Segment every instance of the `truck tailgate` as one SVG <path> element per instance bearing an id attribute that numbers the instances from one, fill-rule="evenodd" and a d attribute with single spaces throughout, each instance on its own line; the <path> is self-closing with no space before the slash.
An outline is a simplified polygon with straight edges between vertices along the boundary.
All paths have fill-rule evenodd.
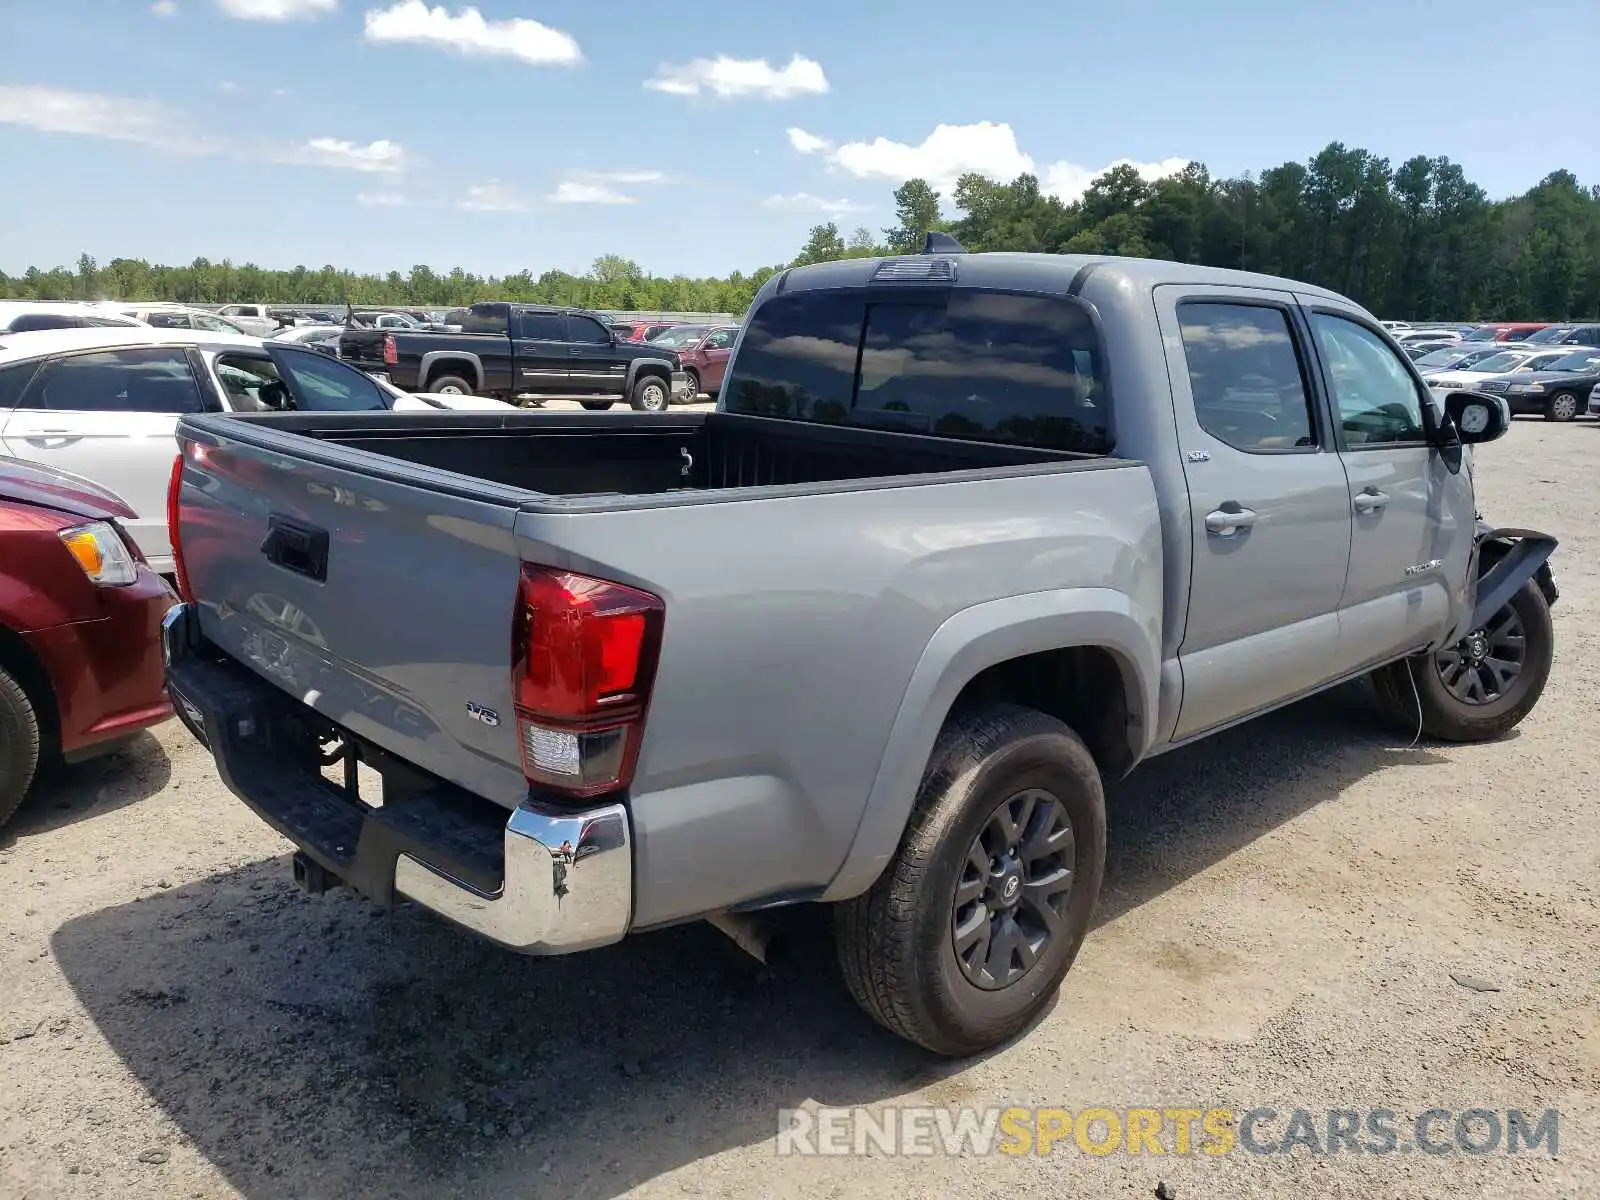
<path id="1" fill-rule="evenodd" d="M 178 431 L 185 462 L 176 518 L 188 582 L 200 602 L 201 630 L 208 640 L 332 721 L 421 768 L 511 809 L 526 795 L 511 713 L 510 640 L 520 569 L 512 529 L 518 504 L 528 493 L 477 480 L 468 495 L 461 476 L 414 467 L 407 482 L 299 459 L 277 448 L 293 443 L 282 434 L 262 434 L 223 417 L 187 419 Z"/>

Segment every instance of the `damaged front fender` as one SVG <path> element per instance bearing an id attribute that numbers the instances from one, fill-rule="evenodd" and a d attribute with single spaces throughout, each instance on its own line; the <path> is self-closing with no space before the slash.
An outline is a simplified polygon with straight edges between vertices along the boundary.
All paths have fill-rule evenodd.
<path id="1" fill-rule="evenodd" d="M 1515 528 L 1493 528 L 1479 521 L 1477 536 L 1477 567 L 1475 597 L 1467 631 L 1480 628 L 1532 577 L 1550 605 L 1554 605 L 1559 595 L 1548 560 L 1558 545 L 1557 538 L 1541 532 Z"/>

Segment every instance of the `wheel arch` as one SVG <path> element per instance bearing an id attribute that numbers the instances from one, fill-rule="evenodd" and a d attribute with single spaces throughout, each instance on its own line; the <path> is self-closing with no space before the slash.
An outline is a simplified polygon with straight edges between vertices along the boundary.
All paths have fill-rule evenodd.
<path id="1" fill-rule="evenodd" d="M 955 613 L 934 632 L 907 684 L 849 850 L 822 898 L 839 901 L 867 890 L 895 853 L 940 730 L 961 704 L 1002 699 L 1042 709 L 1069 724 L 1090 747 L 1103 774 L 1115 777 L 1133 767 L 1150 748 L 1157 714 L 1159 615 L 1141 613 L 1127 595 L 1107 589 L 1075 589 L 1034 593 L 989 602 Z"/>
<path id="2" fill-rule="evenodd" d="M 60 740 L 60 717 L 59 702 L 52 680 L 44 663 L 21 635 L 0 624 L 0 667 L 15 680 L 27 696 L 34 709 L 44 747 L 57 747 Z"/>
<path id="3" fill-rule="evenodd" d="M 441 350 L 426 352 L 420 359 L 418 371 L 419 390 L 425 390 L 431 375 L 451 366 L 457 367 L 457 372 L 470 379 L 477 390 L 482 390 L 484 378 L 482 362 L 479 356 L 470 352 Z"/>

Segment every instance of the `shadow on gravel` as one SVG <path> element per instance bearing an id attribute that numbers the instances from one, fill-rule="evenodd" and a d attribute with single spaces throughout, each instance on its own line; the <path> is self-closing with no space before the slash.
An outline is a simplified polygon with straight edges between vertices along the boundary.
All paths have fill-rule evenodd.
<path id="1" fill-rule="evenodd" d="M 532 960 L 505 954 L 409 907 L 386 914 L 342 893 L 312 898 L 292 889 L 283 857 L 71 921 L 53 937 L 53 956 L 102 1034 L 186 1137 L 244 1196 L 612 1196 L 716 1152 L 772 1138 L 779 1110 L 810 1099 L 830 1105 L 884 1102 L 955 1072 L 875 1028 L 849 1001 L 833 967 L 821 911 L 790 912 L 794 956 L 776 971 L 760 967 L 703 924 L 662 931 L 571 959 Z M 1110 872 L 1101 922 L 1141 904 L 1376 769 L 1433 758 L 1380 731 L 1359 696 L 1329 695 L 1154 762 L 1114 793 Z"/>
<path id="2" fill-rule="evenodd" d="M 143 800 L 162 791 L 170 780 L 171 766 L 165 750 L 152 734 L 145 730 L 114 751 L 75 765 L 59 765 L 38 776 L 17 815 L 0 832 L 8 845 L 12 839 L 47 832 L 79 820 L 101 815 Z"/>

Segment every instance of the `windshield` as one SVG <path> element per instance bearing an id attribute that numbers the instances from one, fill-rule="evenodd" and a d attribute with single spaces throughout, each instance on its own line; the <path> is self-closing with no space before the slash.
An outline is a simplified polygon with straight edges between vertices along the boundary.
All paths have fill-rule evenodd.
<path id="1" fill-rule="evenodd" d="M 1498 331 L 1491 328 L 1479 328 L 1465 334 L 1463 340 L 1475 342 L 1492 341 L 1496 340 Z"/>
<path id="2" fill-rule="evenodd" d="M 1573 331 L 1573 327 L 1567 326 L 1556 326 L 1543 329 L 1529 335 L 1523 339 L 1526 343 L 1539 344 L 1555 342 L 1567 336 Z"/>
<path id="3" fill-rule="evenodd" d="M 1600 369 L 1600 353 L 1593 351 L 1584 351 L 1570 354 L 1551 363 L 1546 369 L 1554 371 L 1569 372 Z"/>
<path id="4" fill-rule="evenodd" d="M 1419 367 L 1449 366 L 1458 362 L 1467 355 L 1465 351 L 1455 347 L 1433 350 L 1415 361 Z"/>
<path id="5" fill-rule="evenodd" d="M 653 344 L 672 349 L 684 349 L 697 343 L 704 338 L 708 331 L 708 327 L 677 327 L 661 334 L 653 339 Z"/>
<path id="6" fill-rule="evenodd" d="M 1480 372 L 1491 373 L 1510 371 L 1524 360 L 1525 355 L 1508 352 L 1501 352 L 1485 358 L 1476 364 L 1473 369 Z"/>

